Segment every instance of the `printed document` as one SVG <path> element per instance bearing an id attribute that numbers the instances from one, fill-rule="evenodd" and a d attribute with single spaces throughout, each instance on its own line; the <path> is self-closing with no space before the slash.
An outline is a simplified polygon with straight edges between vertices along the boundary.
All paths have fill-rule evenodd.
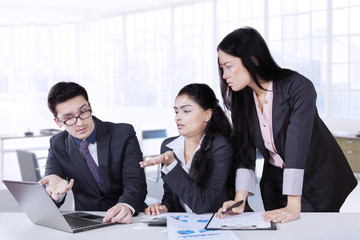
<path id="1" fill-rule="evenodd" d="M 206 230 L 205 227 L 208 223 L 210 219 L 213 214 L 202 214 L 200 215 L 184 213 L 176 213 L 172 214 L 167 212 L 167 225 L 168 235 L 170 240 L 189 239 L 219 240 L 239 240 L 238 238 L 232 231 Z"/>

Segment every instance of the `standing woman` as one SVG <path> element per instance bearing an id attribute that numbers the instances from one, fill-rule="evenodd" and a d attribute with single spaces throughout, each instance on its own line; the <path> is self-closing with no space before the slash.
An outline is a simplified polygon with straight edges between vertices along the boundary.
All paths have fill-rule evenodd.
<path id="1" fill-rule="evenodd" d="M 260 186 L 264 207 L 266 211 L 263 215 L 266 221 L 287 222 L 298 218 L 301 212 L 334 212 L 338 211 L 348 195 L 357 186 L 357 181 L 342 151 L 331 133 L 319 117 L 316 106 L 316 93 L 312 82 L 297 72 L 279 67 L 272 57 L 264 40 L 254 28 L 246 27 L 235 30 L 227 35 L 217 47 L 222 96 L 226 107 L 230 111 L 233 125 L 232 139 L 235 158 L 237 162 L 236 181 L 236 192 L 235 201 L 246 200 L 248 195 L 254 194 L 256 149 L 260 151 L 264 158 L 264 166 Z M 233 209 L 232 213 L 242 213 L 244 205 Z M 219 212 L 235 202 L 229 201 L 223 205 Z"/>
<path id="2" fill-rule="evenodd" d="M 140 164 L 143 167 L 150 166 L 155 164 L 162 163 L 162 177 L 164 184 L 164 195 L 161 204 L 157 203 L 145 209 L 145 213 L 149 215 L 154 215 L 167 212 L 191 212 L 199 214 L 209 212 L 215 212 L 222 206 L 223 202 L 234 197 L 234 184 L 229 184 L 231 168 L 233 161 L 233 154 L 231 145 L 228 139 L 231 131 L 230 123 L 225 114 L 219 105 L 216 97 L 212 89 L 207 84 L 189 84 L 181 89 L 175 100 L 175 121 L 180 135 L 166 139 L 163 143 L 161 149 L 162 154 L 147 161 Z"/>

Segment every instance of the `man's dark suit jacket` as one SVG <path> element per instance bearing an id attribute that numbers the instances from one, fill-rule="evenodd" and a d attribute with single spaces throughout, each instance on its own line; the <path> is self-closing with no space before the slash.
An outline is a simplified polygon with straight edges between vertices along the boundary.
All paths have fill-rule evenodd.
<path id="1" fill-rule="evenodd" d="M 171 170 L 168 174 L 162 174 L 162 178 L 164 183 L 164 195 L 162 200 L 162 204 L 166 205 L 169 212 L 185 212 L 184 208 L 180 205 L 180 199 L 195 213 L 200 214 L 210 212 L 217 212 L 224 202 L 234 198 L 233 192 L 234 184 L 230 182 L 230 176 L 233 159 L 233 152 L 230 144 L 224 136 L 217 134 L 211 142 L 207 150 L 212 156 L 212 160 L 209 164 L 208 171 L 203 178 L 206 178 L 205 184 L 201 187 L 192 179 L 199 173 L 191 166 L 189 174 L 187 174 L 181 165 L 179 160 L 175 157 L 178 162 L 175 168 Z M 165 146 L 176 138 L 176 137 L 165 139 L 161 148 L 161 153 L 171 150 L 173 150 Z"/>
<path id="2" fill-rule="evenodd" d="M 285 168 L 300 169 L 304 169 L 303 195 L 307 197 L 313 206 L 319 211 L 338 211 L 348 195 L 357 186 L 357 181 L 340 147 L 329 130 L 320 118 L 317 112 L 316 105 L 316 94 L 315 89 L 311 81 L 297 73 L 281 81 L 274 81 L 273 94 L 273 111 L 272 115 L 273 123 L 273 137 L 276 149 L 279 154 L 285 163 Z M 251 114 L 252 118 L 251 122 L 253 131 L 252 136 L 253 148 L 249 150 L 249 157 L 253 159 L 255 165 L 255 148 L 258 148 L 265 160 L 264 171 L 268 165 L 269 154 L 264 145 L 257 115 L 254 104 Z"/>
<path id="3" fill-rule="evenodd" d="M 142 161 L 142 153 L 134 130 L 132 126 L 124 123 L 116 124 L 108 122 L 103 122 L 98 119 L 93 117 L 97 124 L 96 137 L 99 168 L 105 189 L 105 193 L 101 193 L 74 140 L 68 132 L 64 131 L 54 136 L 50 140 L 50 147 L 46 165 L 46 175 L 54 174 L 66 180 L 74 179 L 73 191 L 75 203 L 75 210 L 90 211 L 106 211 L 118 203 L 124 203 L 128 204 L 134 208 L 137 213 L 144 210 L 144 202 L 147 192 L 144 170 L 139 166 L 139 162 Z"/>

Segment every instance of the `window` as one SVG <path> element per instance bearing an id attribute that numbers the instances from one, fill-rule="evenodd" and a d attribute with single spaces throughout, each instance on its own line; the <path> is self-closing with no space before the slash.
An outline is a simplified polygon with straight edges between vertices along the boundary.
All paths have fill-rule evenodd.
<path id="1" fill-rule="evenodd" d="M 341 118 L 360 119 L 360 114 L 359 110 L 360 104 L 360 95 L 359 80 L 356 80 L 360 60 L 358 56 L 359 52 L 360 42 L 359 43 L 360 31 L 358 25 L 360 17 L 360 3 L 357 1 L 344 1 L 342 2 L 334 1 L 332 12 L 333 16 L 332 21 L 333 25 L 331 34 L 332 54 L 332 75 L 328 77 L 331 82 L 332 89 L 331 93 L 333 97 L 332 100 L 332 116 Z"/>
<path id="2" fill-rule="evenodd" d="M 46 106 L 47 92 L 54 83 L 60 81 L 77 81 L 88 89 L 92 102 L 105 112 L 108 107 L 120 109 L 127 108 L 165 109 L 171 111 L 175 95 L 185 85 L 192 82 L 203 82 L 209 84 L 217 93 L 220 99 L 216 55 L 216 44 L 229 32 L 242 26 L 254 26 L 264 36 L 275 59 L 283 67 L 291 68 L 298 71 L 310 79 L 316 87 L 318 95 L 317 103 L 319 112 L 324 119 L 360 119 L 360 82 L 358 78 L 360 70 L 360 29 L 357 25 L 360 17 L 360 2 L 351 0 L 252 0 L 210 0 L 206 1 L 188 1 L 184 3 L 136 12 L 120 13 L 118 15 L 79 23 L 56 25 L 42 25 L 0 26 L 0 101 L 2 108 L 0 118 L 9 124 L 2 124 L 0 132 L 24 132 L 29 127 L 36 129 L 51 125 L 50 114 Z M 140 121 L 138 115 L 124 119 L 133 122 Z M 31 117 L 22 118 L 18 113 Z"/>

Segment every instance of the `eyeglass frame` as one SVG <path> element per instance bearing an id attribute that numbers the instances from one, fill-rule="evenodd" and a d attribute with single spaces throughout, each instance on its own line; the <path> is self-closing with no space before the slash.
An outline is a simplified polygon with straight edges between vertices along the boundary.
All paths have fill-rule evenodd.
<path id="1" fill-rule="evenodd" d="M 60 123 L 61 123 L 67 126 L 72 126 L 76 124 L 79 118 L 82 120 L 85 120 L 92 116 L 92 110 L 90 107 L 90 109 L 85 111 L 81 113 L 77 116 L 75 116 L 70 119 L 64 120 L 66 121 L 62 121 L 57 117 L 56 117 Z M 81 118 L 80 116 L 85 113 L 88 113 L 86 112 L 90 112 L 90 115 L 89 116 L 85 118 Z M 74 123 L 70 125 L 66 124 L 67 121 L 74 119 L 74 118 L 76 119 Z"/>

